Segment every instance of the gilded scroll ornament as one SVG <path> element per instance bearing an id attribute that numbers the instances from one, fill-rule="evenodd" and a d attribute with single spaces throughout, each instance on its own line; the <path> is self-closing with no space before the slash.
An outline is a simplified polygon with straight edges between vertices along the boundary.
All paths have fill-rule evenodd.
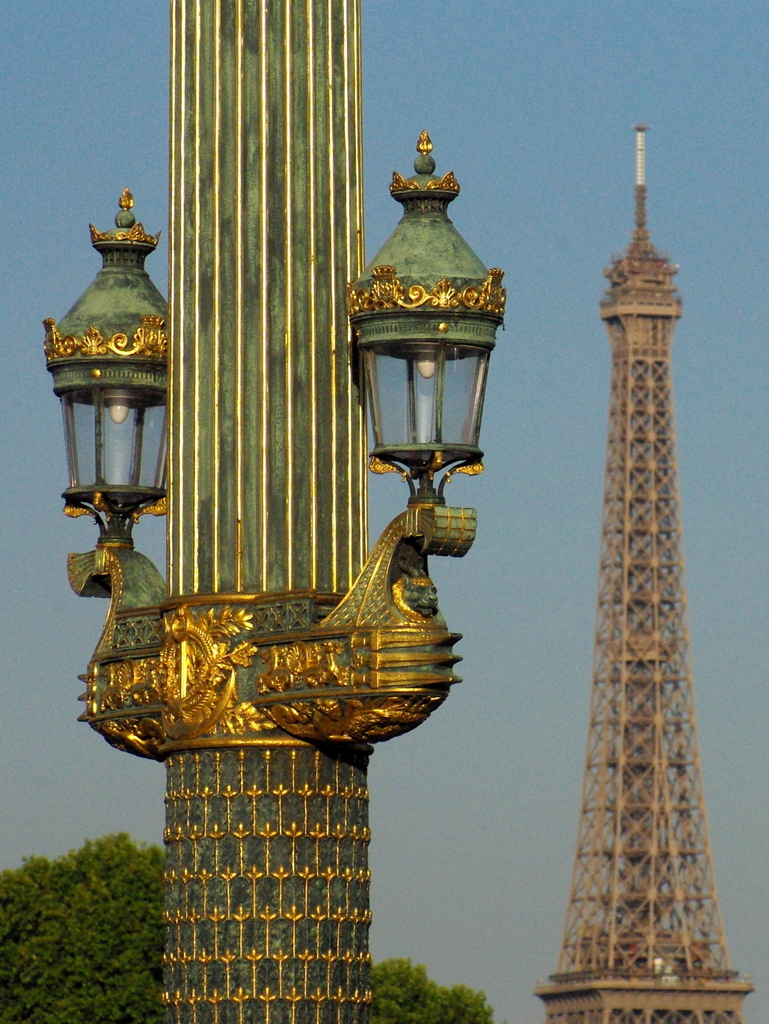
<path id="1" fill-rule="evenodd" d="M 132 513 L 131 518 L 134 523 L 138 522 L 139 518 L 144 515 L 149 514 L 155 516 L 162 516 L 167 515 L 167 497 L 164 495 L 156 501 L 139 509 Z"/>
<path id="2" fill-rule="evenodd" d="M 295 737 L 322 742 L 379 742 L 411 730 L 423 722 L 445 699 L 446 692 L 435 691 L 424 693 L 403 693 L 353 697 L 340 699 L 296 701 L 290 704 L 270 705 L 268 713 L 275 723 Z"/>
<path id="3" fill-rule="evenodd" d="M 88 515 L 95 519 L 97 519 L 93 510 L 82 506 L 76 506 L 65 503 L 63 510 L 63 512 L 67 517 L 76 518 Z"/>
<path id="4" fill-rule="evenodd" d="M 90 723 L 114 748 L 148 758 L 157 758 L 159 749 L 164 739 L 163 730 L 159 723 L 150 717 L 133 717 L 119 718 Z"/>
<path id="5" fill-rule="evenodd" d="M 408 480 L 409 475 L 404 469 L 392 463 L 386 462 L 380 459 L 376 456 L 372 455 L 369 460 L 369 470 L 374 473 L 380 475 L 391 473 L 398 473 L 404 480 Z"/>
<path id="6" fill-rule="evenodd" d="M 451 480 L 454 475 L 458 474 L 462 474 L 470 476 L 477 476 L 484 472 L 484 464 L 480 461 L 473 461 L 475 462 L 464 463 L 447 470 L 439 488 L 439 494 L 442 495 L 444 488 Z"/>
<path id="7" fill-rule="evenodd" d="M 481 462 L 475 462 L 468 464 L 464 464 L 457 467 L 450 471 L 451 475 L 458 474 L 463 474 L 471 476 L 480 475 L 484 470 L 484 464 Z"/>
<path id="8" fill-rule="evenodd" d="M 222 608 L 197 612 L 185 607 L 177 609 L 165 620 L 166 633 L 161 655 L 166 681 L 166 688 L 163 722 L 167 735 L 173 739 L 190 739 L 212 730 L 227 714 L 231 715 L 239 707 L 235 679 L 236 666 L 250 667 L 258 649 L 249 641 L 231 642 L 236 636 L 252 628 L 253 616 L 245 611 L 225 604 Z M 230 727 L 234 731 L 237 723 L 231 716 Z"/>
<path id="9" fill-rule="evenodd" d="M 106 339 L 97 327 L 92 325 L 80 336 L 68 335 L 62 336 L 54 319 L 46 318 L 43 322 L 46 332 L 44 347 L 46 358 L 49 362 L 59 359 L 81 356 L 93 358 L 106 356 L 110 354 L 135 358 L 165 360 L 167 356 L 167 339 L 164 328 L 165 321 L 162 316 L 141 316 L 141 323 L 130 340 L 126 334 L 117 333 Z"/>
<path id="10" fill-rule="evenodd" d="M 437 309 L 457 309 L 461 307 L 471 310 L 502 315 L 505 307 L 506 290 L 500 286 L 504 273 L 500 268 L 492 268 L 481 286 L 469 285 L 459 289 L 447 278 L 442 279 L 430 290 L 419 284 L 412 285 L 407 289 L 397 276 L 396 267 L 383 266 L 373 268 L 373 280 L 370 288 L 356 290 L 352 284 L 348 284 L 347 295 L 348 314 L 395 308 L 414 309 L 426 307 Z"/>

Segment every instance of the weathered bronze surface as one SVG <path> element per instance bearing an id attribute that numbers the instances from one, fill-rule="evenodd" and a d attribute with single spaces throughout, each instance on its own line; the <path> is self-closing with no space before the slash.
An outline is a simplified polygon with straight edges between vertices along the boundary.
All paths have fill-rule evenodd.
<path id="1" fill-rule="evenodd" d="M 345 309 L 345 287 L 362 266 L 359 0 L 304 4 L 205 3 L 172 0 L 170 287 L 171 330 L 169 593 L 175 595 L 309 591 L 340 596 L 349 589 L 366 555 L 365 427 L 357 361 Z"/>
<path id="2" fill-rule="evenodd" d="M 297 743 L 284 747 L 207 750 L 174 754 L 168 759 L 166 905 L 166 1020 L 175 1024 L 192 1024 L 207 1020 L 245 1024 L 254 1020 L 340 1024 L 364 1024 L 370 1003 L 368 929 L 370 920 L 367 851 L 369 836 L 365 757 L 342 760 Z"/>

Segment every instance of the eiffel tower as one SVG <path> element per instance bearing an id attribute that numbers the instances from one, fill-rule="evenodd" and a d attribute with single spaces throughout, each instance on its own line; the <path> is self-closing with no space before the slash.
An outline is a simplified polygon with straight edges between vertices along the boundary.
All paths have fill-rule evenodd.
<path id="1" fill-rule="evenodd" d="M 707 832 L 691 678 L 670 360 L 674 329 L 682 304 L 673 280 L 678 268 L 655 249 L 646 226 L 645 126 L 638 124 L 635 226 L 628 249 L 605 271 L 609 284 L 600 305 L 613 353 L 590 724 L 575 865 L 558 971 L 535 990 L 546 1006 L 546 1024 L 743 1024 L 742 1001 L 753 987 L 730 968 L 719 908 Z"/>

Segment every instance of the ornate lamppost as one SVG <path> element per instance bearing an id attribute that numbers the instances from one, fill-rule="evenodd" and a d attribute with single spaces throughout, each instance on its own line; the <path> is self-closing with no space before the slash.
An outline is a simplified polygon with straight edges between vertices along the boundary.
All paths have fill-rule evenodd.
<path id="1" fill-rule="evenodd" d="M 453 471 L 480 471 L 478 439 L 488 356 L 505 304 L 500 271 L 487 271 L 452 226 L 445 211 L 460 189 L 451 173 L 437 178 L 425 134 L 412 178 L 394 176 L 392 192 L 405 215 L 369 269 L 354 282 L 360 266 L 358 13 L 354 0 L 299 7 L 228 8 L 176 0 L 172 9 L 172 118 L 167 581 L 131 545 L 131 525 L 143 510 L 161 511 L 162 474 L 147 482 L 140 425 L 161 403 L 164 344 L 139 364 L 139 349 L 108 334 L 109 302 L 48 326 L 47 353 L 70 433 L 69 450 L 81 458 L 80 422 L 87 422 L 97 452 L 93 479 L 73 470 L 66 508 L 100 518 L 97 551 L 70 558 L 70 579 L 80 595 L 110 594 L 110 611 L 86 677 L 85 718 L 116 747 L 167 763 L 166 1018 L 169 1022 L 365 1022 L 369 1002 L 367 761 L 373 744 L 414 728 L 442 702 L 452 682 L 456 635 L 447 630 L 427 568 L 428 555 L 465 555 L 475 535 L 475 512 L 445 506 L 442 489 Z M 365 353 L 375 435 L 372 469 L 399 472 L 410 482 L 409 503 L 365 557 L 364 414 L 358 353 Z M 106 244 L 124 273 L 142 245 L 122 221 Z M 129 472 L 114 450 L 120 432 L 109 425 L 125 411 L 133 434 Z M 83 338 L 108 339 L 97 366 Z M 124 475 L 107 477 L 113 459 Z"/>

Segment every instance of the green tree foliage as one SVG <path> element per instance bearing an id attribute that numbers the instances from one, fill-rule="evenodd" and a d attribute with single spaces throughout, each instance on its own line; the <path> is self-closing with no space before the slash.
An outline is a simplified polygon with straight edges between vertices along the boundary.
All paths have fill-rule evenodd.
<path id="1" fill-rule="evenodd" d="M 53 861 L 37 857 L 26 860 L 20 868 L 0 873 L 0 1024 L 161 1024 L 161 1014 L 163 928 L 162 916 L 163 852 L 157 847 L 139 847 L 123 833 L 88 842 L 80 849 Z"/>
<path id="2" fill-rule="evenodd" d="M 443 988 L 429 978 L 424 966 L 414 965 L 407 959 L 388 959 L 372 967 L 373 1000 L 370 1024 L 493 1024 L 493 1008 L 487 1003 L 485 993 L 461 985 Z"/>

